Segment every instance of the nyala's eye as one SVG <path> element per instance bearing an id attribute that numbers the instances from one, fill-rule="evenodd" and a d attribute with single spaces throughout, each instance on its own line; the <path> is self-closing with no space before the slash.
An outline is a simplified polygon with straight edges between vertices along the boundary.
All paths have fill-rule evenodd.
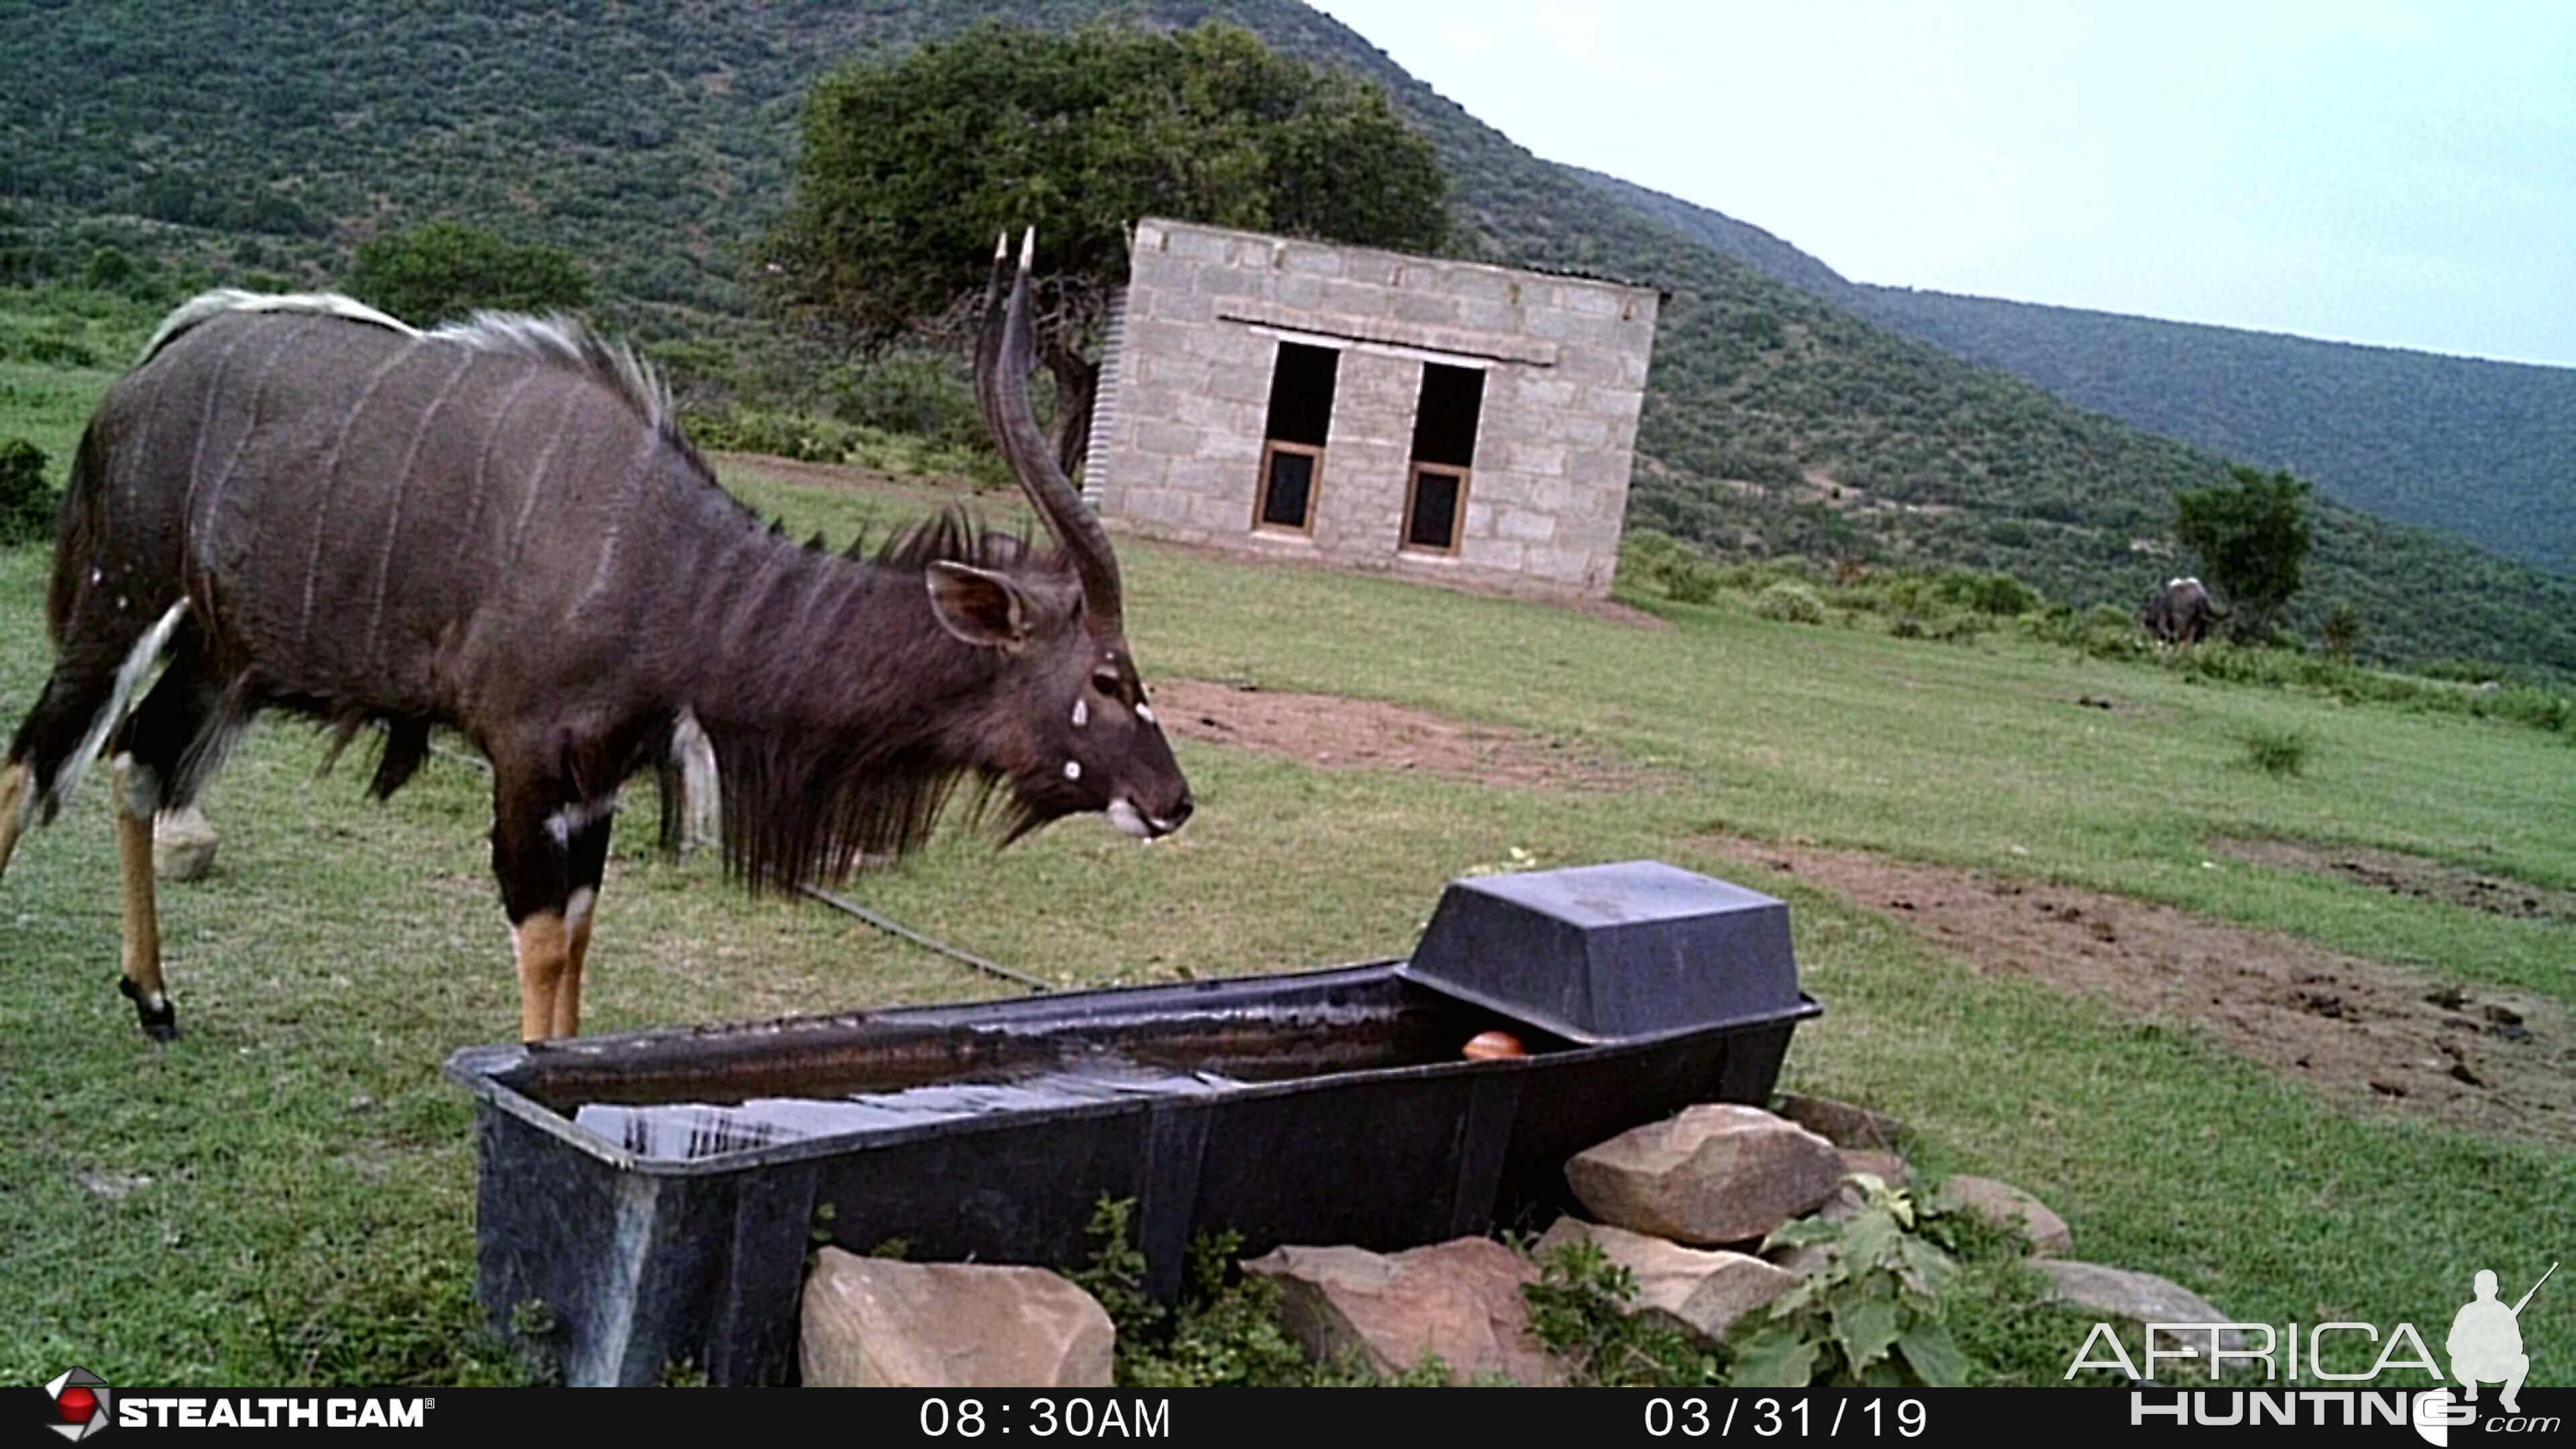
<path id="1" fill-rule="evenodd" d="M 1128 703 L 1124 693 L 1125 683 L 1123 676 L 1116 670 L 1106 667 L 1095 670 L 1091 678 L 1092 687 L 1108 699 L 1123 705 Z"/>

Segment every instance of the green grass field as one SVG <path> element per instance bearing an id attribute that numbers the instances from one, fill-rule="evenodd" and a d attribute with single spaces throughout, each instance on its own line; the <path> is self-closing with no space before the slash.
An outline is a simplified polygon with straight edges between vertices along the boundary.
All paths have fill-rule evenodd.
<path id="1" fill-rule="evenodd" d="M 918 861 L 853 883 L 858 900 L 965 948 L 1073 986 L 1290 970 L 1405 953 L 1447 879 L 1524 853 L 1545 867 L 1648 856 L 1733 877 L 1791 900 L 1804 984 L 1828 1009 L 1795 1039 L 1782 1084 L 1873 1104 L 1915 1125 L 1933 1165 L 2021 1182 L 2068 1218 L 2083 1257 L 2172 1276 L 2246 1321 L 2415 1323 L 2437 1344 L 2477 1265 L 2523 1285 L 2576 1242 L 2576 1153 L 2340 1112 L 2194 1035 L 2031 982 L 1980 977 L 1878 914 L 1721 860 L 1716 833 L 1847 846 L 2103 889 L 2307 938 L 2446 981 L 2499 983 L 2575 1002 L 2576 923 L 2498 917 L 2293 871 L 2204 863 L 2213 836 L 2270 836 L 2407 851 L 2563 890 L 2576 887 L 2576 755 L 2564 734 L 2215 683 L 1996 635 L 1963 645 L 1763 621 L 1737 605 L 1661 607 L 1669 628 L 1353 575 L 1246 565 L 1129 542 L 1129 629 L 1147 679 L 1190 678 L 1397 702 L 1514 730 L 1608 768 L 1586 788 L 1475 785 L 1406 771 L 1323 770 L 1237 748 L 1181 745 L 1201 809 L 1180 837 L 1143 848 L 1085 817 L 1005 851 L 955 828 Z M 274 719 L 255 732 L 204 803 L 225 833 L 216 874 L 162 896 L 181 1041 L 152 1045 L 115 989 L 116 885 L 100 780 L 17 852 L 0 903 L 0 1379 L 35 1383 L 75 1361 L 117 1383 L 512 1382 L 526 1371 L 474 1328 L 471 1111 L 437 1069 L 455 1046 L 508 1038 L 517 1018 L 506 931 L 485 863 L 489 810 L 479 772 L 442 757 L 388 806 L 365 802 L 363 761 L 317 779 L 322 742 L 307 726 Z M 649 785 L 621 821 L 584 1000 L 591 1031 L 993 995 L 1007 987 L 804 902 L 743 897 L 709 858 L 655 859 Z M 46 675 L 40 550 L 0 551 L 0 711 L 14 727 Z M 765 511 L 833 538 L 921 502 L 791 485 L 735 468 L 727 480 Z M 2543 1292 L 2524 1315 L 2527 1344 L 2576 1343 L 2576 1294 Z M 2276 776 L 2246 763 L 2248 736 L 2293 731 L 2307 742 L 2302 773 Z M 2565 1349 L 2536 1353 L 2533 1384 L 2572 1381 Z"/>

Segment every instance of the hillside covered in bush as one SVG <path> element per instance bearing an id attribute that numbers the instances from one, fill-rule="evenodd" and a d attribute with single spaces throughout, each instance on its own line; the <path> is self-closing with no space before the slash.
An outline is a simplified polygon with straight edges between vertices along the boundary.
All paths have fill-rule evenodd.
<path id="1" fill-rule="evenodd" d="M 753 241 L 783 203 L 800 104 L 812 83 L 845 56 L 900 48 L 994 15 L 1052 28 L 1112 12 L 1158 26 L 1231 18 L 1287 54 L 1376 80 L 1442 153 L 1462 254 L 1649 282 L 1669 292 L 1644 421 L 1631 515 L 1722 560 L 1797 553 L 1850 566 L 1944 564 L 2014 573 L 2059 603 L 2135 605 L 2153 581 L 2189 566 L 2169 545 L 2174 493 L 2225 481 L 2230 457 L 2126 425 L 1793 286 L 1569 169 L 1540 161 L 1416 81 L 1346 27 L 1292 0 L 1032 1 L 1004 6 L 909 0 L 778 6 L 691 0 L 666 6 L 281 4 L 243 10 L 87 0 L 0 10 L 0 46 L 48 63 L 25 67 L 0 99 L 0 281 L 89 283 L 173 298 L 204 283 L 310 286 L 337 282 L 366 238 L 432 219 L 462 220 L 572 252 L 590 268 L 602 320 L 645 341 L 691 394 L 797 409 L 831 405 L 822 367 L 753 308 L 744 280 Z M 2286 621 L 2306 632 L 2339 603 L 2364 619 L 2363 653 L 2398 660 L 2455 659 L 2576 678 L 2576 584 L 2434 534 L 2321 503 L 2310 583 Z"/>

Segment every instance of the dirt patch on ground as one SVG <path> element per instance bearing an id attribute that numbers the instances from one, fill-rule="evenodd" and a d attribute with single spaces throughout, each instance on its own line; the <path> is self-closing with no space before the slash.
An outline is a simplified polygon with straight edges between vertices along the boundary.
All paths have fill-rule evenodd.
<path id="1" fill-rule="evenodd" d="M 1234 745 L 1274 753 L 1317 767 L 1417 770 L 1442 777 L 1486 783 L 1606 789 L 1633 781 L 1629 772 L 1506 727 L 1471 724 L 1403 706 L 1322 695 L 1250 689 L 1189 679 L 1163 679 L 1148 684 L 1155 711 L 1168 733 L 1180 738 Z"/>
<path id="2" fill-rule="evenodd" d="M 2227 838 L 2210 842 L 2212 854 L 2247 863 L 2344 877 L 2394 894 L 2458 905 L 2508 916 L 2576 921 L 2576 893 L 2551 890 L 2500 876 L 2405 853 L 2324 846 L 2294 840 Z"/>
<path id="3" fill-rule="evenodd" d="M 1836 851 L 1717 839 L 1707 843 L 1730 856 L 1787 871 L 1869 908 L 1885 911 L 1982 973 L 2027 976 L 2104 998 L 2129 1014 L 2199 1027 L 2229 1048 L 2349 1106 L 2421 1117 L 2478 1132 L 2565 1145 L 2576 1139 L 2576 1051 L 2571 1051 L 2566 1012 L 2545 999 L 2493 986 L 2464 991 L 2295 939 L 2208 920 L 2165 906 L 2075 889 Z"/>
<path id="4" fill-rule="evenodd" d="M 2121 717 L 2141 717 L 2150 715 L 2156 712 L 2149 707 L 2134 701 L 2111 696 L 2088 693 L 2074 697 L 2070 702 L 2081 707 L 2096 709 Z"/>
<path id="5" fill-rule="evenodd" d="M 2412 1116 L 2487 1134 L 2565 1145 L 2576 1141 L 2576 1043 L 2564 1008 L 2536 995 L 2488 985 L 2467 991 L 2289 937 L 2205 919 L 2170 907 L 2069 887 L 1810 847 L 1714 838 L 1704 842 L 1720 853 L 1781 870 L 1896 918 L 1983 974 L 2026 976 L 2102 998 L 2129 1015 L 2205 1031 L 2226 1047 L 2355 1109 Z M 1154 685 L 1157 713 L 1174 736 L 1264 750 L 1324 768 L 1416 769 L 1454 779 L 1544 786 L 1632 786 L 1633 776 L 1507 728 L 1475 725 L 1389 704 L 1169 678 Z M 2415 858 L 2237 841 L 2236 858 L 2392 879 L 2388 887 L 2473 904 L 2518 899 L 2519 885 Z M 2541 912 L 2566 912 L 2562 897 L 2534 891 Z"/>

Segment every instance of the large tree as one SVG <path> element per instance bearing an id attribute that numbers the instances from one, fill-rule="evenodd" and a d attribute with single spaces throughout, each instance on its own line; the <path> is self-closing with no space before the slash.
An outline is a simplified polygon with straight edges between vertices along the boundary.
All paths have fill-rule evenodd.
<path id="1" fill-rule="evenodd" d="M 1129 228 L 1145 214 L 1413 251 L 1435 251 L 1447 240 L 1446 183 L 1429 144 L 1406 128 L 1376 85 L 1274 55 L 1246 29 L 1213 21 L 1187 31 L 1157 34 L 1098 23 L 1063 35 L 985 24 L 895 59 L 856 59 L 817 85 L 806 105 L 793 199 L 764 242 L 760 279 L 770 300 L 817 335 L 868 354 L 908 336 L 955 340 L 970 300 L 980 294 L 995 236 L 1038 228 L 1039 354 L 1057 386 L 1053 444 L 1070 472 L 1086 443 L 1098 377 L 1099 329 L 1110 293 L 1127 278 Z"/>
<path id="2" fill-rule="evenodd" d="M 2282 469 L 2267 477 L 2255 468 L 2233 465 L 2234 486 L 2184 491 L 2176 495 L 2175 539 L 2200 557 L 2206 578 L 2227 598 L 2234 611 L 2232 630 L 2240 638 L 2256 642 L 2267 639 L 2277 612 L 2302 585 L 2302 565 L 2314 541 L 2306 504 L 2311 485 Z"/>

